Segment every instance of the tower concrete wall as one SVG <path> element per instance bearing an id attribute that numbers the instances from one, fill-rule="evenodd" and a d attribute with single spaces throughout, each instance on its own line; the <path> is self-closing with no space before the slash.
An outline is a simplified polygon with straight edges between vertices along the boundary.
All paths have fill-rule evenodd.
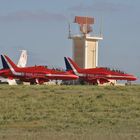
<path id="1" fill-rule="evenodd" d="M 70 38 L 73 40 L 73 60 L 82 68 L 94 68 L 98 66 L 98 41 L 102 39 L 103 38 L 98 37 L 84 36 L 74 36 Z"/>

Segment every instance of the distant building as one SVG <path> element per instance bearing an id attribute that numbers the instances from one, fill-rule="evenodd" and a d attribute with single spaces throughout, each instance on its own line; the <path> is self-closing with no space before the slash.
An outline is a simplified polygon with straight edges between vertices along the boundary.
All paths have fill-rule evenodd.
<path id="1" fill-rule="evenodd" d="M 98 37 L 92 36 L 91 37 L 90 32 L 92 32 L 91 24 L 94 24 L 94 18 L 88 17 L 82 17 L 76 16 L 74 22 L 78 24 L 79 24 L 80 30 L 81 33 L 77 35 L 69 35 L 69 39 L 72 39 L 73 41 L 73 53 L 72 51 L 73 56 L 73 60 L 82 68 L 94 68 L 98 66 L 98 47 L 99 40 L 101 40 L 104 38 L 100 36 Z"/>

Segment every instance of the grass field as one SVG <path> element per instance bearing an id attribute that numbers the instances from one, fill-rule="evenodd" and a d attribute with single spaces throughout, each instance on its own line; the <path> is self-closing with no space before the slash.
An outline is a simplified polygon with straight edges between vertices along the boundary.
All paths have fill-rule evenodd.
<path id="1" fill-rule="evenodd" d="M 109 87 L 85 86 L 21 86 L 23 85 L 17 86 L 0 85 L 0 140 L 55 140 L 140 140 L 140 86 Z"/>

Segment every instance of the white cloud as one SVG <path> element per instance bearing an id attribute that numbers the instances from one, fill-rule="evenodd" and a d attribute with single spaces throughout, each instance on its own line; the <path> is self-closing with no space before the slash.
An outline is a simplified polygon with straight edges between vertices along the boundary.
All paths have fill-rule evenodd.
<path id="1" fill-rule="evenodd" d="M 51 13 L 49 13 L 45 11 L 38 12 L 24 11 L 16 11 L 18 12 L 9 13 L 5 15 L 1 15 L 0 13 L 0 21 L 3 22 L 8 22 L 23 21 L 42 21 L 40 22 L 44 21 L 42 22 L 57 21 L 63 21 L 65 20 L 65 16 L 61 14 Z"/>
<path id="2" fill-rule="evenodd" d="M 122 10 L 128 10 L 133 7 L 127 4 L 118 3 L 108 2 L 95 2 L 90 5 L 88 5 L 80 4 L 74 7 L 72 7 L 69 9 L 76 11 L 84 11 L 82 12 L 87 11 L 92 11 L 107 12 L 114 12 Z"/>

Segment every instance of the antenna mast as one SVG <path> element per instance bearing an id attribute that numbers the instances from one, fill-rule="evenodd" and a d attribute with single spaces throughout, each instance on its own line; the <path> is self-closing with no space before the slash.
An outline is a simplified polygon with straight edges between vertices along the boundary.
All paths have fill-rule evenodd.
<path id="1" fill-rule="evenodd" d="M 69 32 L 68 37 L 70 40 L 71 36 L 71 32 L 70 23 L 68 23 L 68 28 Z"/>
<path id="2" fill-rule="evenodd" d="M 100 28 L 100 37 L 103 37 L 103 27 L 102 18 L 101 16 Z"/>

